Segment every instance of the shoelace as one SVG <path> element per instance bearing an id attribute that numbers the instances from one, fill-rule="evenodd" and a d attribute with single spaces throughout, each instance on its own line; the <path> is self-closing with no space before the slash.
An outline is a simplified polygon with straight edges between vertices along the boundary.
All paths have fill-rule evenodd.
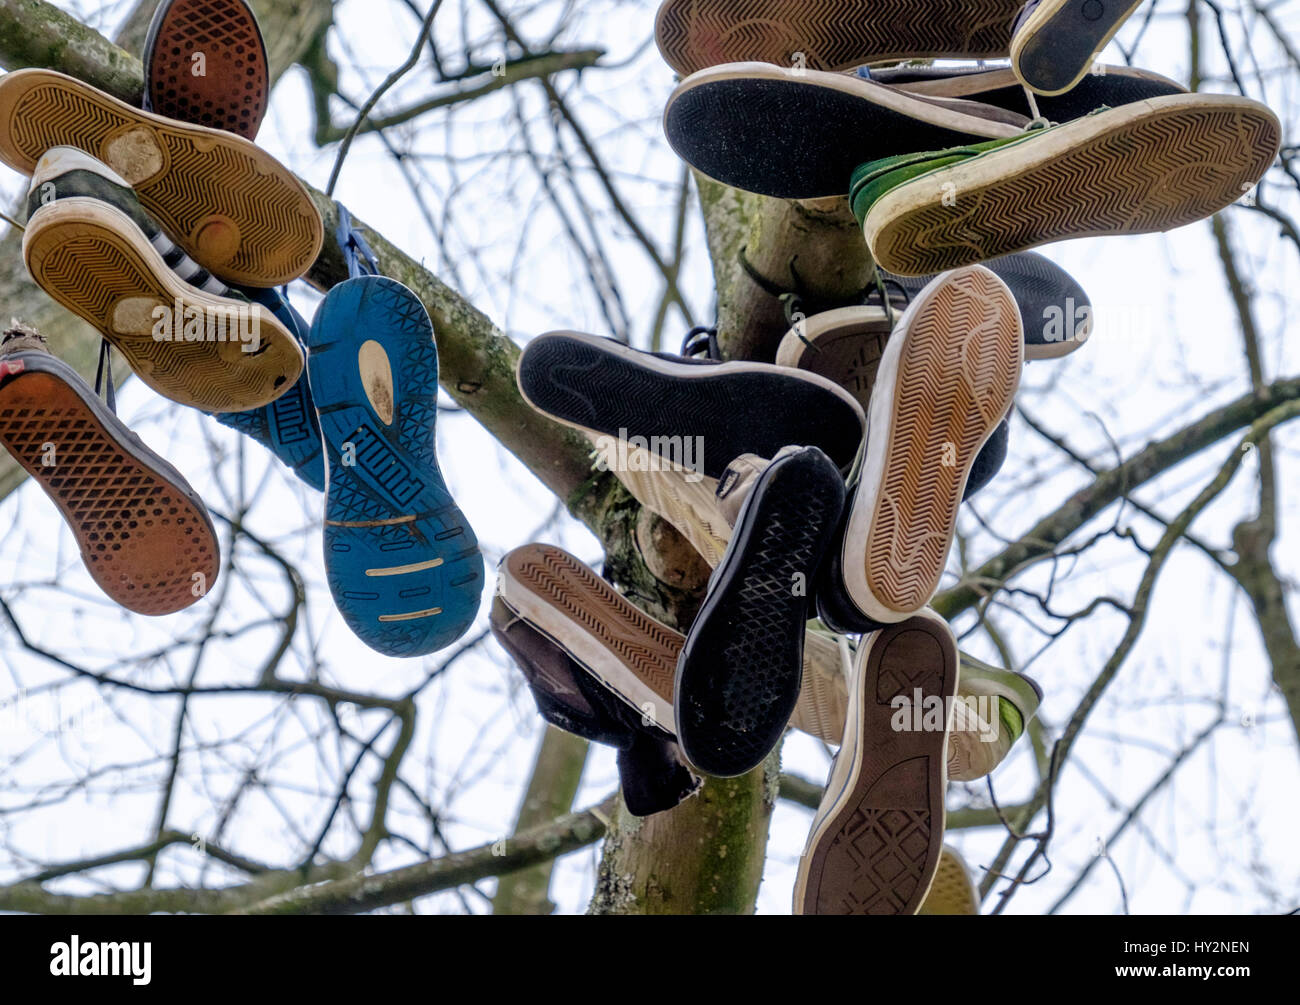
<path id="1" fill-rule="evenodd" d="M 336 230 L 336 237 L 343 253 L 348 270 L 349 278 L 355 278 L 365 275 L 379 275 L 380 271 L 374 254 L 361 232 L 353 226 L 350 212 L 340 203 L 336 202 L 339 220 Z"/>
<path id="2" fill-rule="evenodd" d="M 716 327 L 696 326 L 687 333 L 683 340 L 680 355 L 684 357 L 694 357 L 704 354 L 709 360 L 722 361 L 722 356 L 718 340 Z"/>
<path id="3" fill-rule="evenodd" d="M 96 395 L 102 397 L 110 411 L 116 416 L 115 384 L 112 372 L 111 358 L 112 346 L 106 339 L 101 339 L 99 357 L 94 387 Z"/>

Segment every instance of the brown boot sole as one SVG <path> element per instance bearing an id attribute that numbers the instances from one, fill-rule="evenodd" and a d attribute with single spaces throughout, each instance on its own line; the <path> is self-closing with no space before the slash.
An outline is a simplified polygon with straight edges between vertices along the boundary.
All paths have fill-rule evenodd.
<path id="1" fill-rule="evenodd" d="M 1184 94 L 1141 101 L 1081 118 L 1001 149 L 919 176 L 886 192 L 866 213 L 863 232 L 879 266 L 899 275 L 926 275 L 1064 239 L 1165 231 L 1203 219 L 1241 198 L 1265 173 L 1278 151 L 1281 129 L 1274 113 L 1256 101 L 1227 95 Z"/>
<path id="2" fill-rule="evenodd" d="M 265 48 L 255 16 L 243 0 L 172 0 L 150 31 L 146 44 L 146 82 L 152 111 L 170 118 L 232 132 L 253 141 L 266 111 L 269 95 L 269 71 Z M 195 55 L 202 56 L 204 74 L 195 76 Z"/>
<path id="3" fill-rule="evenodd" d="M 1011 407 L 1023 365 L 1023 328 L 1017 304 L 1003 281 L 984 267 L 971 267 L 937 278 L 918 295 L 890 338 L 873 393 L 866 457 L 844 538 L 843 565 L 846 589 L 865 615 L 882 622 L 897 622 L 924 606 L 937 590 L 953 537 L 959 508 L 970 469 L 983 445 Z"/>
<path id="4" fill-rule="evenodd" d="M 673 692 L 678 658 L 684 637 L 638 609 L 588 567 L 560 549 L 538 543 L 516 549 L 506 556 L 499 571 L 498 592 L 503 602 L 531 626 L 556 642 L 618 697 L 671 734 L 676 732 L 673 710 Z"/>
<path id="5" fill-rule="evenodd" d="M 846 4 L 835 0 L 666 0 L 656 18 L 656 41 L 665 59 L 682 77 L 715 64 L 761 61 L 788 67 L 801 65 L 817 70 L 843 70 L 878 61 L 923 58 L 1005 58 L 1010 45 L 1012 23 L 1024 0 L 964 0 L 960 2 L 917 3 L 913 0 L 871 0 Z"/>
<path id="6" fill-rule="evenodd" d="M 958 657 L 954 635 L 936 615 L 926 613 L 885 629 L 875 635 L 858 662 L 850 689 L 847 731 L 797 875 L 794 906 L 795 914 L 852 915 L 914 914 L 924 901 L 942 852 L 945 814 L 946 715 L 957 687 Z M 894 698 L 906 697 L 908 725 L 919 690 L 923 710 L 937 699 L 943 708 L 939 729 L 895 730 Z"/>
<path id="7" fill-rule="evenodd" d="M 302 374 L 305 359 L 296 340 L 267 309 L 211 295 L 181 281 L 125 213 L 93 198 L 61 200 L 35 212 L 24 234 L 24 254 L 31 278 L 57 302 L 94 326 L 123 353 L 134 372 L 159 393 L 182 404 L 212 412 L 240 412 L 270 403 L 292 387 Z M 185 311 L 197 311 L 198 318 L 213 320 L 213 334 L 225 334 L 228 341 L 184 341 Z M 247 332 L 256 321 L 258 351 L 246 352 L 236 332 L 241 323 Z M 155 339 L 159 308 L 171 319 L 171 340 Z M 178 299 L 182 317 L 175 318 Z"/>
<path id="8" fill-rule="evenodd" d="M 219 572 L 219 543 L 205 508 L 178 472 L 141 443 L 93 397 L 69 367 L 42 354 L 19 354 L 0 362 L 0 373 L 17 374 L 0 378 L 0 442 L 57 505 L 77 541 L 87 569 L 104 592 L 123 607 L 144 615 L 168 615 L 192 605 L 214 586 Z"/>
<path id="9" fill-rule="evenodd" d="M 323 239 L 323 222 L 304 186 L 275 159 L 246 140 L 225 131 L 181 123 L 130 106 L 71 77 L 48 70 L 24 69 L 0 77 L 0 161 L 30 176 L 42 154 L 56 146 L 74 146 L 102 160 L 134 187 L 142 205 L 196 262 L 227 282 L 262 287 L 282 285 L 304 274 L 319 254 Z"/>

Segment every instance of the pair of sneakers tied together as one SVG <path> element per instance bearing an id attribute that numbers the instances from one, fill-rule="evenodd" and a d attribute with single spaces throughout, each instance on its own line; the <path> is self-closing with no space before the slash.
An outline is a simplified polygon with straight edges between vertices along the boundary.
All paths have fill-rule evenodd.
<path id="1" fill-rule="evenodd" d="M 927 606 L 941 583 L 961 503 L 991 479 L 1007 456 L 1010 414 L 1024 361 L 1065 357 L 1091 335 L 1091 307 L 1081 286 L 1031 248 L 1069 238 L 1158 232 L 1206 218 L 1238 199 L 1262 177 L 1279 150 L 1279 121 L 1266 106 L 1242 97 L 1193 93 L 1153 71 L 1093 63 L 1136 3 L 994 0 L 920 6 L 895 0 L 774 0 L 758 12 L 741 0 L 665 0 L 655 25 L 659 49 L 681 78 L 666 106 L 663 125 L 671 148 L 700 175 L 752 193 L 792 200 L 842 199 L 859 223 L 876 274 L 862 300 L 797 320 L 769 362 L 720 360 L 715 336 L 689 338 L 680 357 L 645 353 L 590 335 L 559 331 L 530 341 L 519 362 L 519 389 L 534 408 L 588 435 L 599 467 L 614 471 L 637 500 L 675 526 L 714 569 L 701 609 L 684 636 L 650 618 L 577 559 L 547 545 L 527 545 L 501 563 L 493 624 L 551 722 L 601 740 L 587 715 L 607 716 L 603 739 L 619 747 L 624 794 L 634 814 L 667 810 L 694 791 L 694 775 L 736 775 L 759 765 L 789 725 L 840 746 L 797 873 L 796 913 L 977 913 L 977 898 L 961 856 L 943 846 L 946 782 L 988 775 L 1023 733 L 1043 697 L 1031 679 L 960 654 L 950 626 Z M 880 65 L 937 58 L 982 61 L 968 66 Z"/>
<path id="2" fill-rule="evenodd" d="M 215 417 L 266 446 L 306 484 L 323 493 L 323 547 L 330 590 L 349 628 L 370 647 L 389 656 L 417 656 L 446 647 L 466 632 L 476 613 L 485 578 L 476 538 L 441 477 L 434 448 L 438 365 L 432 322 L 416 294 L 381 274 L 364 238 L 340 205 L 336 235 L 350 278 L 329 290 L 310 324 L 288 303 L 287 284 L 307 273 L 323 248 L 324 222 L 306 187 L 253 141 L 266 110 L 270 80 L 266 53 L 253 11 L 241 0 L 163 0 L 146 35 L 144 107 L 134 107 L 70 76 L 42 69 L 19 70 L 0 77 L 0 160 L 31 177 L 22 247 L 30 276 L 51 298 L 103 334 L 100 371 L 94 390 L 29 327 L 15 322 L 0 343 L 0 441 L 45 489 L 73 530 L 91 575 L 111 598 L 139 614 L 173 614 L 204 596 L 218 576 L 220 548 L 208 510 L 180 473 L 132 434 L 114 414 L 111 348 L 154 392 Z M 189 72 L 194 53 L 204 54 L 204 74 Z"/>

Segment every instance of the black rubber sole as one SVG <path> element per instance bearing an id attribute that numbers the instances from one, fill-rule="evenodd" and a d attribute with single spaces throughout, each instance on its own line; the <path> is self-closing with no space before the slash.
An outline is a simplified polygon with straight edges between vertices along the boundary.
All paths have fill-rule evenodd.
<path id="1" fill-rule="evenodd" d="M 711 365 L 674 362 L 628 348 L 612 340 L 558 333 L 536 337 L 524 350 L 519 363 L 518 378 L 521 391 L 533 407 L 564 422 L 607 436 L 644 437 L 646 448 L 674 462 L 688 465 L 709 477 L 720 478 L 729 463 L 744 452 L 771 458 L 786 445 L 817 446 L 840 468 L 851 466 L 861 442 L 863 422 L 858 405 L 846 394 L 835 393 L 817 378 L 768 364 L 730 363 Z"/>
<path id="2" fill-rule="evenodd" d="M 1006 283 L 1014 296 L 1020 309 L 1025 338 L 1026 358 L 1035 358 L 1035 350 L 1050 350 L 1062 341 L 1073 341 L 1083 330 L 1085 320 L 1091 318 L 1091 303 L 1082 286 L 1066 271 L 1044 256 L 1034 252 L 1020 252 L 981 262 Z M 911 299 L 937 276 L 898 276 L 881 269 L 882 277 L 903 287 Z"/>
<path id="3" fill-rule="evenodd" d="M 735 78 L 707 82 L 685 90 L 672 100 L 665 115 L 665 131 L 671 147 L 690 165 L 711 178 L 740 189 L 777 198 L 810 199 L 848 194 L 851 172 L 864 162 L 901 154 L 944 149 L 988 138 L 931 125 L 863 98 L 814 83 L 792 79 Z"/>
<path id="4" fill-rule="evenodd" d="M 1041 115 L 1053 122 L 1066 122 L 1088 114 L 1103 106 L 1116 107 L 1142 100 L 1174 94 L 1186 93 L 1186 89 L 1171 80 L 1155 79 L 1118 72 L 1105 74 L 1087 74 L 1068 92 L 1058 95 L 1036 95 L 1036 102 Z M 873 71 L 872 79 L 878 82 L 893 85 L 963 76 L 967 73 L 984 72 L 979 70 L 966 71 L 941 68 L 916 67 L 892 70 Z M 1015 83 L 1004 87 L 969 95 L 968 99 L 988 104 L 1032 118 L 1033 114 L 1022 86 Z"/>
<path id="5" fill-rule="evenodd" d="M 1037 29 L 1020 50 L 1017 62 L 1021 77 L 1033 88 L 1050 91 L 1066 88 L 1075 77 L 1089 66 L 1103 39 L 1130 15 L 1137 5 L 1134 0 L 1061 0 L 1056 12 Z"/>
<path id="6" fill-rule="evenodd" d="M 779 740 L 796 705 L 801 685 L 804 635 L 813 578 L 831 544 L 844 502 L 844 484 L 833 463 L 817 449 L 806 449 L 779 458 L 762 474 L 744 508 L 723 561 L 717 570 L 706 599 L 686 639 L 677 667 L 675 702 L 679 744 L 690 763 L 703 773 L 724 777 L 740 775 L 758 766 Z"/>

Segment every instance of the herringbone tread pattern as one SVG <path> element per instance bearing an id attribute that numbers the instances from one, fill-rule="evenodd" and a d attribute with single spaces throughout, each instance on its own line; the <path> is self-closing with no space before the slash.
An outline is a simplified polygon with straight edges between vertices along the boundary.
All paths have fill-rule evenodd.
<path id="1" fill-rule="evenodd" d="M 207 514 L 194 504 L 183 487 L 132 454 L 103 424 L 75 391 L 55 375 L 33 371 L 8 380 L 0 388 L 0 441 L 58 506 L 77 541 L 89 573 L 109 597 L 129 610 L 145 615 L 171 614 L 195 603 L 216 581 L 219 570 L 219 546 Z"/>
<path id="2" fill-rule="evenodd" d="M 206 306 L 219 300 L 178 281 L 141 233 L 137 242 L 99 217 L 80 216 L 70 201 L 37 210 L 28 224 L 23 243 L 26 264 L 33 279 L 51 298 L 99 330 L 124 356 L 134 372 L 149 386 L 171 400 L 206 411 L 238 411 L 265 406 L 294 385 L 303 372 L 304 359 L 297 343 L 268 310 L 226 299 L 220 312 L 209 312 Z M 182 310 L 195 309 L 201 318 L 222 319 L 227 341 L 183 340 L 184 317 L 175 318 L 175 298 L 168 282 L 190 291 L 181 301 Z M 243 343 L 229 334 L 240 318 L 254 315 L 258 318 L 259 351 L 244 352 Z M 171 340 L 154 339 L 154 309 L 161 307 L 172 319 Z M 125 214 L 117 214 L 123 226 L 133 226 Z"/>
<path id="3" fill-rule="evenodd" d="M 1279 146 L 1278 122 L 1264 107 L 1167 105 L 1145 116 L 1089 138 L 1050 158 L 1033 158 L 1034 147 L 1050 137 L 1050 133 L 986 155 L 1005 167 L 994 181 L 980 185 L 965 181 L 983 158 L 977 158 L 923 176 L 889 193 L 867 215 L 867 226 L 895 194 L 924 192 L 924 200 L 889 219 L 870 241 L 875 260 L 888 271 L 912 275 L 943 271 L 1054 241 L 1071 238 L 1166 231 L 1207 217 L 1239 199 L 1266 172 Z M 1078 120 L 1061 130 L 1088 124 Z M 1152 104 L 1179 100 L 1154 98 Z"/>
<path id="4" fill-rule="evenodd" d="M 253 13 L 242 0 L 172 0 L 158 31 L 150 62 L 149 92 L 153 110 L 167 117 L 237 133 L 250 141 L 254 139 L 266 110 L 269 93 L 269 74 L 265 50 Z M 196 76 L 193 55 L 203 54 L 205 74 Z"/>
<path id="5" fill-rule="evenodd" d="M 896 379 L 890 437 L 865 550 L 867 581 L 876 600 L 900 613 L 918 610 L 933 596 L 945 565 L 967 476 L 983 443 L 1011 406 L 1023 362 L 1023 340 L 1017 306 L 1004 285 L 985 269 L 966 270 L 950 277 L 910 322 Z"/>
<path id="6" fill-rule="evenodd" d="M 581 626 L 586 633 L 595 638 L 629 671 L 663 700 L 671 705 L 676 667 L 683 640 L 682 635 L 642 612 L 587 566 L 560 549 L 548 545 L 534 544 L 515 549 L 506 557 L 505 562 L 511 577 L 569 621 Z"/>
<path id="7" fill-rule="evenodd" d="M 706 67 L 730 62 L 761 61 L 786 66 L 796 65 L 797 53 L 803 54 L 807 68 L 829 70 L 849 69 L 869 62 L 928 57 L 994 58 L 1008 54 L 1012 24 L 1023 0 L 874 0 L 846 4 L 831 0 L 666 0 L 657 17 L 656 40 L 667 63 L 683 76 Z"/>
<path id="8" fill-rule="evenodd" d="M 54 146 L 75 146 L 104 161 L 133 186 L 143 206 L 195 261 L 228 282 L 267 287 L 287 283 L 305 273 L 320 251 L 324 234 L 321 218 L 305 189 L 287 169 L 254 145 L 230 133 L 193 126 L 138 110 L 73 78 L 45 70 L 23 70 L 8 74 L 0 84 L 0 158 L 16 169 L 30 175 L 39 157 Z"/>

